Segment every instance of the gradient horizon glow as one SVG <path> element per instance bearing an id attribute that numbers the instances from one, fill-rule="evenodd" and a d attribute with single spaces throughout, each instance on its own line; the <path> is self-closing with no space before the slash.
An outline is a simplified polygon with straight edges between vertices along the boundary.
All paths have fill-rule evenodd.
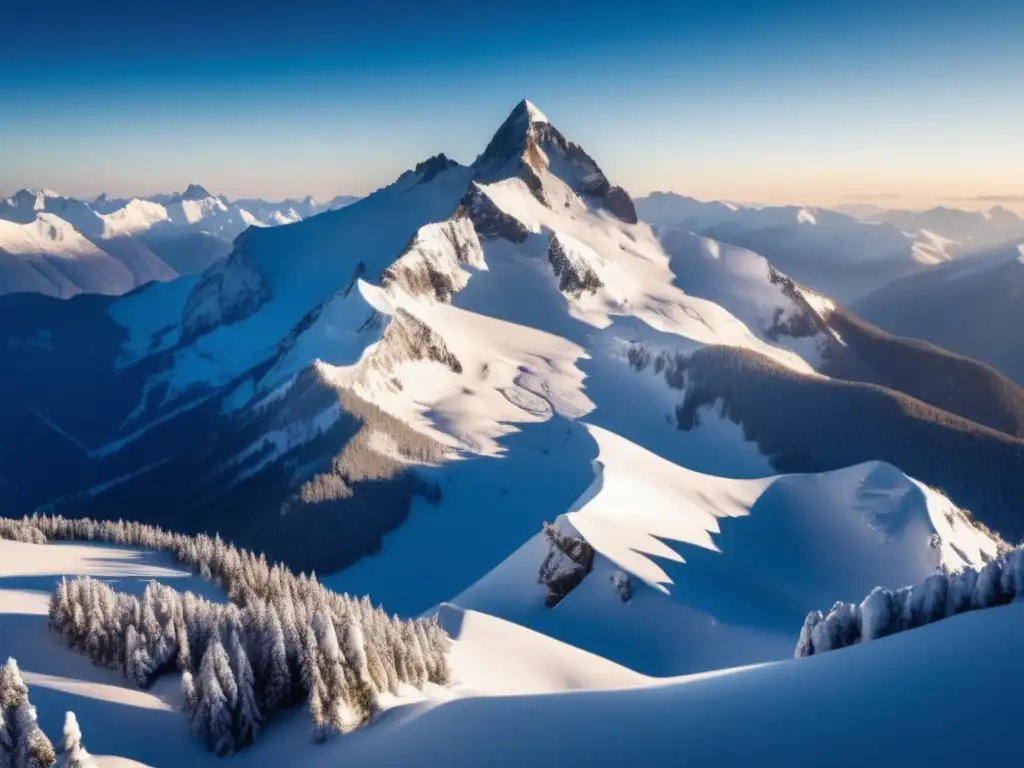
<path id="1" fill-rule="evenodd" d="M 853 199 L 955 199 L 989 195 L 1024 196 L 1024 2 L 1005 1 L 862 2 L 544 3 L 526 0 L 504 5 L 478 2 L 327 4 L 237 2 L 149 4 L 116 0 L 64 8 L 18 3 L 4 11 L 0 40 L 0 196 L 25 186 L 48 187 L 75 196 L 147 194 L 200 183 L 219 195 L 276 198 L 371 192 L 426 157 L 442 151 L 464 163 L 472 161 L 513 106 L 524 96 L 536 103 L 569 138 L 582 144 L 612 179 L 636 195 L 667 189 L 702 198 L 828 204 Z"/>

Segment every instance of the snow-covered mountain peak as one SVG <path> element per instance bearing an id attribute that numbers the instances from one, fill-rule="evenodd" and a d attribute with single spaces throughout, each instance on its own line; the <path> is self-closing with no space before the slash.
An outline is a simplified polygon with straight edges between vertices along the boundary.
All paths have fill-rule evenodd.
<path id="1" fill-rule="evenodd" d="M 202 185 L 196 184 L 190 184 L 182 194 L 176 196 L 172 202 L 189 201 L 196 201 L 216 197 L 205 189 Z"/>
<path id="2" fill-rule="evenodd" d="M 806 224 L 813 225 L 817 224 L 817 220 L 812 210 L 807 208 L 800 208 L 797 213 L 797 224 Z"/>
<path id="3" fill-rule="evenodd" d="M 547 182 L 548 177 L 557 178 L 576 195 L 586 198 L 627 223 L 637 223 L 637 216 L 633 202 L 621 187 L 613 186 L 597 164 L 579 145 L 570 141 L 529 101 L 523 100 L 508 116 L 472 167 L 478 180 L 489 182 L 518 177 L 524 181 L 536 199 L 547 207 L 571 207 L 555 184 L 553 190 Z"/>
<path id="4" fill-rule="evenodd" d="M 444 153 L 440 153 L 425 160 L 417 164 L 414 168 L 412 173 L 420 177 L 419 182 L 426 182 L 431 180 L 440 173 L 452 167 L 460 166 L 458 162 L 447 157 Z"/>
<path id="5" fill-rule="evenodd" d="M 32 226 L 41 237 L 56 242 L 61 242 L 67 237 L 72 237 L 76 236 L 73 227 L 67 222 L 55 215 L 50 213 L 40 212 L 37 216 L 36 220 Z"/>
<path id="6" fill-rule="evenodd" d="M 524 112 L 531 123 L 548 123 L 548 118 L 544 113 L 531 102 L 527 99 L 523 99 L 517 107 L 518 111 Z"/>

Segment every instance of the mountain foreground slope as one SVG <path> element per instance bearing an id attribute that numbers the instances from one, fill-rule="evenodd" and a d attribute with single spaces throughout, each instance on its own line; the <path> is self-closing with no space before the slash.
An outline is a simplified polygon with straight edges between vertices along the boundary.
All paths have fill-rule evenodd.
<path id="1" fill-rule="evenodd" d="M 734 694 L 763 707 L 782 691 L 842 684 L 864 696 L 863 671 L 872 666 L 893 671 L 907 654 L 1017 625 L 1014 610 L 921 631 L 860 651 L 861 662 L 789 660 L 805 613 L 836 600 L 856 600 L 876 585 L 900 587 L 943 569 L 979 568 L 1024 531 L 1016 504 L 1023 489 L 1020 390 L 970 361 L 889 337 L 783 273 L 756 252 L 677 229 L 653 230 L 583 149 L 566 138 L 527 100 L 515 108 L 471 166 L 435 155 L 358 203 L 292 224 L 244 230 L 229 256 L 197 274 L 143 287 L 121 297 L 81 296 L 64 302 L 30 294 L 0 298 L 0 320 L 14 342 L 2 349 L 1 415 L 15 430 L 0 439 L 0 501 L 5 509 L 136 520 L 188 533 L 206 531 L 320 577 L 331 589 L 365 595 L 406 617 L 437 610 L 455 643 L 456 686 L 389 703 L 378 721 L 309 758 L 407 765 L 415 748 L 432 764 L 477 762 L 490 715 L 507 716 L 519 738 L 502 759 L 550 764 L 562 755 L 522 736 L 550 706 L 569 711 L 572 732 L 628 708 L 627 730 L 647 736 L 664 762 L 685 754 L 674 710 L 719 706 Z M 31 562 L 40 562 L 34 589 L 97 563 L 45 564 L 68 545 L 4 543 L 12 584 L 0 591 L 0 607 L 30 633 L 44 631 L 38 604 L 17 585 Z M 256 762 L 294 745 L 300 722 L 273 727 L 246 755 Z M 34 684 L 64 702 L 77 670 L 45 671 L 52 655 L 41 653 Z M 105 752 L 152 763 L 154 748 L 97 732 Z M 83 696 L 106 702 L 104 716 L 79 713 L 86 734 L 118 710 L 116 690 L 90 688 Z M 467 736 L 429 744 L 421 722 L 448 734 L 454 718 L 468 724 Z M 587 552 L 584 566 L 558 555 L 557 540 Z M 698 679 L 650 680 L 726 668 L 731 673 Z M 970 691 L 992 693 L 984 662 Z M 917 702 L 932 689 L 905 686 L 900 695 Z M 188 743 L 182 761 L 214 760 Z M 901 727 L 917 715 L 903 708 L 888 712 Z M 816 711 L 823 728 L 846 709 Z M 567 695 L 566 690 L 610 688 L 614 691 Z"/>

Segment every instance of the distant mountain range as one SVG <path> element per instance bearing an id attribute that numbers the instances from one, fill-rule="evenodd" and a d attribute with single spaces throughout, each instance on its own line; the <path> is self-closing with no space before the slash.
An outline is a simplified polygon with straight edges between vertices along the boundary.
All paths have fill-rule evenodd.
<path id="1" fill-rule="evenodd" d="M 986 362 L 1020 384 L 1024 384 L 1024 235 L 1009 244 L 982 250 L 965 259 L 885 285 L 854 304 L 855 311 L 892 333 L 926 340 L 950 350 Z"/>
<path id="2" fill-rule="evenodd" d="M 872 205 L 846 206 L 846 212 L 802 206 L 773 206 L 753 207 L 720 202 L 705 202 L 673 193 L 658 192 L 637 200 L 639 216 L 652 224 L 690 231 L 760 252 L 797 281 L 828 294 L 846 305 L 894 280 L 914 274 L 926 273 L 931 267 L 966 256 L 973 250 L 1005 241 L 1016 236 L 1024 236 L 1024 219 L 999 206 L 987 212 L 970 212 L 941 207 L 922 211 L 883 211 Z"/>
<path id="3" fill-rule="evenodd" d="M 80 293 L 122 294 L 150 281 L 164 281 L 203 269 L 230 252 L 230 242 L 249 226 L 262 227 L 293 223 L 328 210 L 334 210 L 355 201 L 355 196 L 341 196 L 322 203 L 310 198 L 299 201 L 288 200 L 276 203 L 259 200 L 230 201 L 212 194 L 195 183 L 181 193 L 161 194 L 146 198 L 112 199 L 103 194 L 91 202 L 70 198 L 48 190 L 22 190 L 0 202 L 0 294 L 29 291 L 64 298 Z"/>

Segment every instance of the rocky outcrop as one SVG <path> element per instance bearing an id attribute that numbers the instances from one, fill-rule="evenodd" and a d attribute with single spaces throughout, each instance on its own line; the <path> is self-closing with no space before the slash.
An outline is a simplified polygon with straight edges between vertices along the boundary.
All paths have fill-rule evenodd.
<path id="1" fill-rule="evenodd" d="M 419 230 L 396 261 L 381 274 L 381 286 L 385 288 L 398 284 L 414 296 L 431 296 L 438 302 L 450 302 L 452 294 L 464 287 L 467 279 L 462 269 L 463 265 L 478 267 L 483 265 L 483 252 L 477 233 L 465 207 L 461 205 L 448 220 L 423 227 Z"/>
<path id="2" fill-rule="evenodd" d="M 538 581 L 547 587 L 546 605 L 553 608 L 571 591 L 575 588 L 592 569 L 595 552 L 592 546 L 581 537 L 564 534 L 553 525 L 545 523 L 542 531 L 549 544 L 549 551 L 540 567 L 538 574 Z"/>
<path id="3" fill-rule="evenodd" d="M 452 167 L 460 165 L 459 163 L 447 157 L 444 153 L 441 153 L 417 164 L 413 170 L 414 173 L 421 176 L 420 183 L 425 183 L 430 181 L 435 178 L 438 174 Z"/>
<path id="4" fill-rule="evenodd" d="M 187 343 L 219 327 L 243 320 L 252 315 L 273 296 L 261 272 L 247 259 L 244 249 L 237 246 L 235 252 L 225 260 L 218 261 L 205 271 L 188 296 L 182 315 L 180 327 L 181 342 Z"/>
<path id="5" fill-rule="evenodd" d="M 616 186 L 610 186 L 607 191 L 603 196 L 604 207 L 611 213 L 626 223 L 635 224 L 639 221 L 637 212 L 634 203 L 629 195 L 622 187 Z"/>
<path id="6" fill-rule="evenodd" d="M 481 237 L 496 237 L 503 238 L 517 244 L 523 243 L 529 235 L 529 230 L 518 220 L 500 210 L 475 181 L 471 183 L 466 194 L 460 204 L 460 208 L 471 221 L 476 232 Z"/>
<path id="7" fill-rule="evenodd" d="M 201 185 L 197 184 L 189 184 L 187 188 L 183 193 L 176 195 L 172 198 L 171 203 L 185 201 L 191 201 L 208 199 L 214 196 Z"/>
<path id="8" fill-rule="evenodd" d="M 578 299 L 586 292 L 593 293 L 604 286 L 596 272 L 580 258 L 573 258 L 562 241 L 557 235 L 553 234 L 550 239 L 547 254 L 555 276 L 559 278 L 559 290 Z"/>
<path id="9" fill-rule="evenodd" d="M 447 347 L 443 339 L 427 325 L 403 308 L 398 308 L 384 332 L 382 339 L 364 361 L 368 369 L 384 374 L 390 373 L 401 363 L 411 361 L 430 360 L 440 363 L 455 373 L 461 374 L 463 370 L 461 363 Z"/>

